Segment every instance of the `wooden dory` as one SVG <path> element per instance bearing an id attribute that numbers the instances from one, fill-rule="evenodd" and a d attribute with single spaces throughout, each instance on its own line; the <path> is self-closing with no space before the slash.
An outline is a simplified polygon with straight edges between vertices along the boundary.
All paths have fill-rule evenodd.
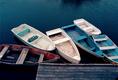
<path id="1" fill-rule="evenodd" d="M 78 27 L 74 24 L 73 24 L 71 25 L 70 25 L 62 27 L 62 28 L 72 39 L 76 44 L 78 47 L 82 49 L 88 53 L 93 55 L 99 58 L 103 58 L 102 50 L 101 52 L 94 42 L 92 38 L 93 37 L 91 37 L 85 32 Z"/>
<path id="2" fill-rule="evenodd" d="M 26 24 L 21 24 L 21 25 L 15 28 L 14 28 L 11 30 L 15 36 L 25 44 L 29 46 L 30 46 L 40 49 L 44 50 L 51 51 L 55 49 L 55 46 L 50 38 L 41 32 L 34 28 Z"/>
<path id="3" fill-rule="evenodd" d="M 10 64 L 35 64 L 43 62 L 53 62 L 59 59 L 60 57 L 58 55 L 47 52 L 39 49 L 34 48 L 21 45 L 9 44 L 11 45 L 4 44 L 2 45 L 0 45 L 0 61 L 1 63 Z"/>
<path id="4" fill-rule="evenodd" d="M 101 31 L 96 27 L 84 19 L 78 19 L 73 21 L 75 25 L 79 27 L 81 29 L 88 33 L 90 35 L 97 35 L 101 34 Z"/>
<path id="5" fill-rule="evenodd" d="M 71 39 L 62 29 L 58 28 L 58 29 L 51 30 L 46 32 L 46 33 L 52 40 L 55 44 L 59 54 L 64 58 L 70 62 L 73 63 L 79 63 L 81 59 L 80 56 L 79 52 L 77 48 Z"/>
<path id="6" fill-rule="evenodd" d="M 104 57 L 111 62 L 116 63 L 118 63 L 118 47 L 116 45 L 107 35 L 103 34 L 101 35 L 96 35 L 92 36 L 94 41 L 99 49 L 103 52 Z"/>

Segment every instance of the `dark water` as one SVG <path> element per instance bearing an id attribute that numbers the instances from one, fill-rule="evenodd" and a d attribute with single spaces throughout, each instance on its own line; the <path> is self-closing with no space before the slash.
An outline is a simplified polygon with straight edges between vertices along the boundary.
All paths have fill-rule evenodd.
<path id="1" fill-rule="evenodd" d="M 70 24 L 71 24 L 74 19 L 80 18 L 84 18 L 92 23 L 103 31 L 103 33 L 107 34 L 114 42 L 118 44 L 118 36 L 117 38 L 118 31 L 117 33 L 118 25 L 118 0 L 0 0 L 0 43 L 19 43 L 14 37 L 10 30 L 14 27 L 15 27 L 23 23 L 26 23 L 44 32 L 48 30 L 63 26 Z"/>

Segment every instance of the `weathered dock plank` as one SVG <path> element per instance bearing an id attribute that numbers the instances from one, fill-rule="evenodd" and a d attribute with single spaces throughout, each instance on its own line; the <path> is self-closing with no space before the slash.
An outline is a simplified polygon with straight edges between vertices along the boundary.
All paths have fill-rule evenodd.
<path id="1" fill-rule="evenodd" d="M 40 64 L 38 67 L 36 80 L 117 80 L 118 78 L 118 65 L 114 65 L 108 64 L 107 65 L 101 64 L 88 64 L 82 65 L 84 64 L 74 65 L 70 65 L 66 64 L 68 65 L 62 64 Z"/>

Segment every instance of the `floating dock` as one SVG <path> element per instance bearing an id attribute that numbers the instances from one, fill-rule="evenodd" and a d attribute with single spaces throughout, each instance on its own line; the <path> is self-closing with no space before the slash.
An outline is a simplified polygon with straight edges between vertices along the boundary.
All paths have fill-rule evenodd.
<path id="1" fill-rule="evenodd" d="M 37 72 L 36 80 L 118 80 L 118 65 L 106 64 L 76 64 L 78 65 L 74 64 L 50 64 L 46 63 L 48 64 L 39 64 Z"/>

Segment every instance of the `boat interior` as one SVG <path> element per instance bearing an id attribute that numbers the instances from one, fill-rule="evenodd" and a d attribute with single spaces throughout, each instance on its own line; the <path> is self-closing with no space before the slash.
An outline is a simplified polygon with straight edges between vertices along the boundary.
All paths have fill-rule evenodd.
<path id="1" fill-rule="evenodd" d="M 85 30 L 89 31 L 94 29 L 91 27 L 92 25 L 83 19 L 77 19 L 79 20 L 74 20 L 75 25 L 79 26 L 80 27 L 84 30 Z"/>
<path id="2" fill-rule="evenodd" d="M 101 32 L 96 28 L 94 27 L 96 26 L 94 26 L 85 20 L 83 19 L 77 19 L 79 20 L 74 20 L 74 24 L 78 26 L 82 29 L 90 34 L 100 34 Z"/>
<path id="3" fill-rule="evenodd" d="M 118 48 L 110 38 L 107 38 L 109 37 L 103 34 L 101 35 L 100 35 L 93 36 L 93 38 L 95 42 L 99 48 L 99 49 L 103 51 L 104 55 L 110 59 L 117 61 L 118 61 Z"/>
<path id="4" fill-rule="evenodd" d="M 52 35 L 49 35 L 49 36 L 56 45 L 56 47 L 57 49 L 63 51 L 61 52 L 66 53 L 66 55 L 73 57 L 77 55 L 76 53 L 77 53 L 72 45 L 74 44 L 71 44 L 70 38 L 69 38 L 66 36 L 61 32 L 57 33 L 56 33 Z"/>
<path id="5" fill-rule="evenodd" d="M 82 28 L 86 28 L 90 26 L 83 20 L 79 21 L 78 20 L 78 25 Z"/>
<path id="6" fill-rule="evenodd" d="M 32 53 L 34 51 L 27 48 L 18 46 L 19 45 L 13 45 L 15 46 L 11 45 L 13 46 L 9 45 L 11 46 L 6 45 L 4 46 L 0 46 L 0 62 L 5 63 L 11 64 L 9 63 L 16 64 L 27 64 L 34 63 L 32 64 L 39 63 L 40 63 L 44 61 L 45 63 L 46 59 L 48 62 L 48 58 L 44 57 L 44 54 L 38 53 L 40 54 L 34 53 L 36 52 Z"/>
<path id="7" fill-rule="evenodd" d="M 19 28 L 18 27 L 18 31 L 16 28 L 17 34 L 18 35 L 22 38 L 22 39 L 30 44 L 34 45 L 34 46 L 42 49 L 46 49 L 46 50 L 50 49 L 54 47 L 55 46 L 51 45 L 50 41 L 44 36 L 41 34 L 35 31 L 31 30 L 28 28 L 24 27 L 24 30 L 22 27 L 19 27 L 23 29 L 18 32 Z M 44 44 L 46 45 L 41 45 Z"/>

